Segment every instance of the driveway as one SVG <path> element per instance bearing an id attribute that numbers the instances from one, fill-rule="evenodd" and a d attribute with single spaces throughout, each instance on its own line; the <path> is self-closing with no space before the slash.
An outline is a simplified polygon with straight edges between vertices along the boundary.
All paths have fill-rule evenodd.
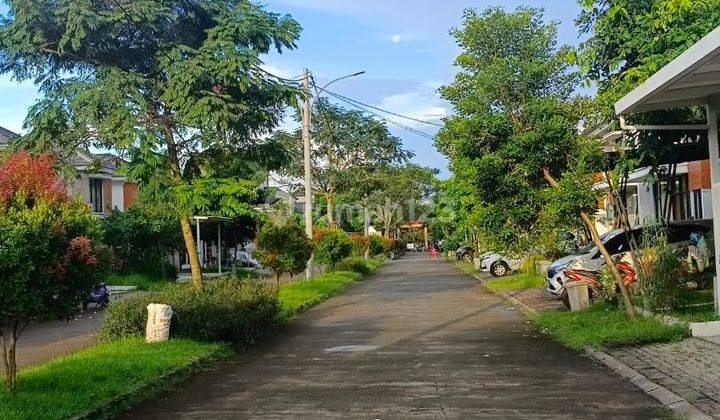
<path id="1" fill-rule="evenodd" d="M 365 419 L 410 418 L 657 418 L 665 414 L 656 402 L 636 388 L 585 358 L 554 343 L 537 332 L 518 312 L 484 289 L 471 277 L 461 273 L 445 262 L 428 260 L 424 254 L 413 254 L 401 260 L 389 262 L 375 275 L 350 287 L 342 294 L 312 309 L 269 341 L 193 378 L 190 382 L 157 400 L 149 402 L 126 415 L 138 418 L 359 418 Z"/>

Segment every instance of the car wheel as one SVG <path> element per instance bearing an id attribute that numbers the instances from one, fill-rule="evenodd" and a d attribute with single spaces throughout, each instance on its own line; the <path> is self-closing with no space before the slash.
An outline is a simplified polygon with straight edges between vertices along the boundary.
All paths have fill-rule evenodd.
<path id="1" fill-rule="evenodd" d="M 473 261 L 473 256 L 470 254 L 464 254 L 462 258 L 463 260 L 464 261 L 469 263 Z"/>
<path id="2" fill-rule="evenodd" d="M 501 261 L 496 261 L 491 265 L 491 269 L 490 270 L 492 275 L 496 277 L 502 277 L 508 274 L 509 270 L 509 268 L 507 264 Z"/>

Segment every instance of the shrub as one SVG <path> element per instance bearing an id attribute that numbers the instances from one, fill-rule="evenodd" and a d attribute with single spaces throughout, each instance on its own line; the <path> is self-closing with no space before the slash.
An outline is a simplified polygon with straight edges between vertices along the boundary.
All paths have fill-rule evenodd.
<path id="1" fill-rule="evenodd" d="M 370 274 L 376 270 L 381 264 L 379 261 L 370 259 L 365 259 L 361 257 L 351 257 L 343 260 L 338 263 L 335 267 L 337 271 L 346 271 L 355 272 L 364 275 Z"/>
<path id="2" fill-rule="evenodd" d="M 349 235 L 352 245 L 352 250 L 351 255 L 358 257 L 363 257 L 370 244 L 370 238 L 357 233 L 352 233 Z"/>
<path id="3" fill-rule="evenodd" d="M 326 229 L 316 233 L 313 239 L 315 246 L 315 259 L 318 263 L 327 265 L 333 270 L 336 264 L 351 254 L 353 245 L 349 236 L 342 229 Z"/>
<path id="4" fill-rule="evenodd" d="M 313 251 L 312 243 L 305 234 L 303 229 L 292 219 L 284 223 L 266 223 L 257 235 L 255 255 L 263 266 L 274 272 L 278 285 L 280 277 L 283 273 L 297 274 L 304 270 Z"/>
<path id="5" fill-rule="evenodd" d="M 370 235 L 369 238 L 370 255 L 375 256 L 380 255 L 384 253 L 383 242 L 383 237 L 376 235 Z"/>
<path id="6" fill-rule="evenodd" d="M 15 360 L 16 343 L 24 327 L 33 320 L 50 315 L 67 320 L 77 311 L 86 295 L 101 275 L 105 252 L 98 240 L 100 231 L 97 220 L 82 202 L 70 198 L 55 171 L 52 157 L 48 154 L 33 158 L 25 152 L 18 152 L 0 165 L 0 261 L 0 331 L 3 363 L 6 382 L 10 389 L 15 389 L 17 370 Z"/>
<path id="7" fill-rule="evenodd" d="M 162 291 L 138 296 L 115 302 L 110 305 L 99 333 L 101 339 L 108 340 L 131 335 L 144 333 L 147 319 L 146 306 L 151 303 L 160 303 L 170 305 L 174 311 L 171 326 L 171 336 L 196 339 L 207 341 L 222 341 L 244 346 L 253 344 L 259 335 L 273 327 L 278 311 L 278 301 L 276 292 L 273 288 L 255 282 L 227 277 L 206 284 L 199 292 L 190 284 L 175 284 Z"/>
<path id="8" fill-rule="evenodd" d="M 643 305 L 646 309 L 658 312 L 671 310 L 676 306 L 682 292 L 686 273 L 679 257 L 668 244 L 666 227 L 660 224 L 648 224 L 645 228 L 643 236 L 643 249 L 638 261 L 642 268 L 640 279 L 640 287 Z"/>

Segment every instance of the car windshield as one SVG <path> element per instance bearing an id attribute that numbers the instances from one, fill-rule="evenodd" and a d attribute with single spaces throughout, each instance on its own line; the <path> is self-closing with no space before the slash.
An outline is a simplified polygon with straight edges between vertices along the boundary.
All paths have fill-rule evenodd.
<path id="1" fill-rule="evenodd" d="M 597 248 L 593 242 L 589 242 L 589 243 L 577 249 L 577 254 L 593 254 L 597 252 Z M 623 231 L 611 231 L 607 232 L 600 236 L 601 243 L 606 243 L 610 239 L 618 234 L 619 234 Z"/>

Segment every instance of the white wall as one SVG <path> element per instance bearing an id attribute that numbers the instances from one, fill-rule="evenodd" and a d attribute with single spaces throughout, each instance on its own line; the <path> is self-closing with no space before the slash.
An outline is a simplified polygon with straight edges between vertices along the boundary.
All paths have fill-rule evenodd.
<path id="1" fill-rule="evenodd" d="M 111 207 L 120 211 L 124 211 L 123 187 L 125 180 L 112 180 L 111 187 Z"/>

